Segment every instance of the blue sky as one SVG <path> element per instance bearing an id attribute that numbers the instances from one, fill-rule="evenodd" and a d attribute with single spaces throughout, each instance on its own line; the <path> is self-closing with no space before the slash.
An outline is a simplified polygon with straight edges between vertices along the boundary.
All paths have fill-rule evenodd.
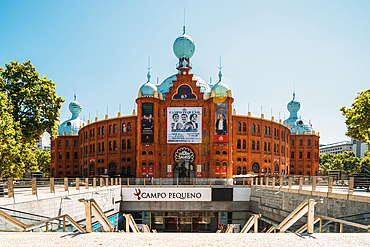
<path id="1" fill-rule="evenodd" d="M 62 122 L 71 116 L 67 108 L 76 88 L 78 101 L 83 105 L 82 120 L 94 119 L 98 109 L 98 117 L 102 120 L 108 109 L 110 117 L 117 116 L 120 103 L 122 115 L 130 115 L 134 108 L 138 90 L 146 80 L 148 55 L 151 57 L 152 82 L 156 83 L 158 76 L 160 82 L 177 71 L 175 67 L 177 60 L 172 51 L 173 42 L 182 32 L 184 6 L 186 10 L 186 31 L 196 41 L 196 52 L 192 60 L 193 72 L 209 82 L 211 76 L 214 83 L 217 79 L 220 54 L 222 55 L 223 79 L 231 89 L 235 100 L 234 107 L 238 114 L 247 114 L 249 108 L 253 116 L 260 116 L 261 110 L 267 118 L 271 118 L 271 108 L 274 117 L 283 119 L 289 116 L 286 106 L 292 97 L 293 84 L 296 89 L 296 95 L 302 106 L 298 114 L 313 123 L 313 128 L 321 134 L 320 144 L 346 140 L 344 119 L 339 110 L 343 106 L 350 106 L 357 92 L 369 89 L 370 65 L 370 14 L 370 1 L 245 1 L 62 1 L 12 1 L 0 0 L 0 66 L 4 66 L 6 62 L 31 60 L 41 76 L 46 76 L 57 83 L 57 94 L 66 99 L 61 112 Z"/>

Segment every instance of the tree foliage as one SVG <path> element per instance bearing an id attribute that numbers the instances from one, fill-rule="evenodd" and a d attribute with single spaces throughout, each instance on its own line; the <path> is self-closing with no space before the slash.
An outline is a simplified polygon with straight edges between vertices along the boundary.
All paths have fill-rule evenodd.
<path id="1" fill-rule="evenodd" d="M 22 133 L 23 139 L 29 143 L 33 143 L 39 139 L 44 132 L 48 132 L 52 137 L 56 137 L 59 118 L 59 111 L 61 108 L 61 104 L 64 100 L 60 97 L 56 96 L 55 87 L 56 83 L 46 78 L 47 77 L 40 78 L 38 73 L 31 63 L 31 61 L 27 61 L 20 64 L 13 61 L 6 64 L 5 68 L 0 68 L 0 76 L 2 79 L 0 85 L 0 91 L 7 93 L 10 103 L 13 107 L 11 113 L 15 122 L 19 122 L 19 127 Z"/>
<path id="2" fill-rule="evenodd" d="M 345 122 L 347 126 L 347 130 L 346 135 L 356 140 L 366 142 L 369 147 L 370 145 L 370 89 L 366 90 L 358 93 L 356 97 L 354 102 L 352 103 L 350 108 L 342 107 L 340 110 L 345 117 Z"/>
<path id="3" fill-rule="evenodd" d="M 37 149 L 34 151 L 35 153 L 37 165 L 37 169 L 42 172 L 43 172 L 44 175 L 50 175 L 51 156 L 50 151 L 46 149 L 40 150 L 41 149 Z"/>
<path id="4" fill-rule="evenodd" d="M 322 175 L 328 175 L 328 171 L 331 170 L 339 170 L 348 171 L 349 174 L 357 173 L 361 171 L 362 170 L 361 165 L 361 163 L 363 159 L 360 159 L 356 157 L 354 152 L 350 151 L 344 151 L 344 153 L 340 153 L 335 155 L 330 153 L 326 154 L 320 154 L 319 163 L 319 174 Z"/>

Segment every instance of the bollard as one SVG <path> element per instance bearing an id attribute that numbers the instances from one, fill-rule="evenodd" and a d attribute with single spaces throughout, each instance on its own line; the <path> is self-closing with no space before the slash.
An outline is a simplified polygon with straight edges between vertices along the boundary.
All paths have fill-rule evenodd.
<path id="1" fill-rule="evenodd" d="M 8 197 L 14 197 L 14 193 L 13 182 L 13 178 L 8 178 L 8 184 L 7 182 L 8 192 Z"/>
<path id="2" fill-rule="evenodd" d="M 93 188 L 96 188 L 96 178 L 93 178 Z"/>
<path id="3" fill-rule="evenodd" d="M 303 177 L 300 177 L 299 180 L 299 191 L 301 191 L 303 186 Z"/>
<path id="4" fill-rule="evenodd" d="M 34 178 L 36 177 L 32 178 L 32 195 L 37 195 L 37 189 L 36 178 Z"/>
<path id="5" fill-rule="evenodd" d="M 311 199 L 310 199 L 308 203 L 307 221 L 307 232 L 308 234 L 312 234 L 314 230 L 314 216 L 315 204 L 315 200 Z"/>
<path id="6" fill-rule="evenodd" d="M 79 178 L 76 178 L 76 190 L 79 190 Z"/>
<path id="7" fill-rule="evenodd" d="M 50 193 L 55 193 L 54 178 L 50 178 Z"/>
<path id="8" fill-rule="evenodd" d="M 111 178 L 111 182 L 110 185 L 113 186 L 114 185 L 113 180 L 113 178 Z"/>
<path id="9" fill-rule="evenodd" d="M 257 187 L 259 184 L 259 180 L 257 176 L 255 179 L 255 183 Z"/>
<path id="10" fill-rule="evenodd" d="M 288 182 L 288 188 L 290 191 L 292 184 L 292 177 L 289 177 Z"/>
<path id="11" fill-rule="evenodd" d="M 68 191 L 68 178 L 64 178 L 64 191 Z"/>
<path id="12" fill-rule="evenodd" d="M 263 177 L 261 175 L 260 180 L 260 185 L 263 186 Z"/>
<path id="13" fill-rule="evenodd" d="M 333 181 L 333 177 L 329 177 L 328 182 L 328 193 L 332 193 Z"/>
<path id="14" fill-rule="evenodd" d="M 122 180 L 123 179 L 119 178 L 119 183 L 120 187 L 122 184 Z"/>
<path id="15" fill-rule="evenodd" d="M 273 177 L 272 182 L 272 186 L 274 189 L 275 185 L 275 177 Z"/>
<path id="16" fill-rule="evenodd" d="M 107 177 L 105 183 L 106 181 L 106 187 L 110 186 L 109 185 L 109 181 Z"/>
<path id="17" fill-rule="evenodd" d="M 316 191 L 316 186 L 317 178 L 316 177 L 312 177 L 312 190 L 313 192 Z"/>
<path id="18" fill-rule="evenodd" d="M 282 176 L 284 175 L 280 176 L 280 184 L 279 185 L 281 191 L 283 184 L 284 180 L 284 176 Z"/>
<path id="19" fill-rule="evenodd" d="M 268 187 L 269 183 L 269 178 L 267 175 L 265 178 L 265 186 Z"/>
<path id="20" fill-rule="evenodd" d="M 104 187 L 103 186 L 104 181 L 103 178 L 100 178 L 100 187 Z"/>
<path id="21" fill-rule="evenodd" d="M 85 178 L 85 188 L 88 189 L 89 189 L 89 178 Z"/>
<path id="22" fill-rule="evenodd" d="M 348 190 L 348 195 L 353 195 L 354 185 L 354 177 L 350 177 L 349 179 Z"/>
<path id="23" fill-rule="evenodd" d="M 118 178 L 115 178 L 115 184 L 117 187 L 118 183 Z"/>

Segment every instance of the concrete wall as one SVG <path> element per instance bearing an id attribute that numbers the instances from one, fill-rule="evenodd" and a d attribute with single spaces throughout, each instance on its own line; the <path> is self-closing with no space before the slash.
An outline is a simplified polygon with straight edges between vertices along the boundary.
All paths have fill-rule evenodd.
<path id="1" fill-rule="evenodd" d="M 315 215 L 319 215 L 338 218 L 360 214 L 369 213 L 370 211 L 370 204 L 365 202 L 361 202 L 325 197 L 314 196 L 285 192 L 275 196 L 276 191 L 268 190 L 264 190 L 256 191 L 256 188 L 252 188 L 251 203 L 251 211 L 255 213 L 260 213 L 264 217 L 272 219 L 278 222 L 280 222 L 301 203 L 306 199 L 314 199 L 316 200 L 323 199 L 323 204 L 318 203 L 315 207 Z"/>

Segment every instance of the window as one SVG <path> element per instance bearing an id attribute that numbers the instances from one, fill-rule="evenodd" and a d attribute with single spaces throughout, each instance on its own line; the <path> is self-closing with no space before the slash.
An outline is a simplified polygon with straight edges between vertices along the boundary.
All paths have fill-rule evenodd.
<path id="1" fill-rule="evenodd" d="M 153 155 L 153 151 L 149 151 L 148 154 L 149 155 Z"/>
<path id="2" fill-rule="evenodd" d="M 92 129 L 90 129 L 90 139 L 92 136 Z"/>
<path id="3" fill-rule="evenodd" d="M 109 125 L 109 134 L 112 134 L 112 125 Z"/>
<path id="4" fill-rule="evenodd" d="M 115 123 L 113 127 L 113 132 L 116 133 L 117 133 L 117 125 Z"/>
<path id="5" fill-rule="evenodd" d="M 279 153 L 279 145 L 277 145 L 277 151 L 275 152 Z"/>
<path id="6" fill-rule="evenodd" d="M 220 155 L 222 153 L 220 151 L 216 151 L 215 153 L 216 155 Z"/>
<path id="7" fill-rule="evenodd" d="M 237 124 L 237 131 L 241 131 L 241 123 L 239 121 Z"/>
<path id="8" fill-rule="evenodd" d="M 312 140 L 308 139 L 307 144 L 309 146 L 311 146 L 311 141 Z"/>
<path id="9" fill-rule="evenodd" d="M 131 141 L 129 138 L 127 141 L 127 149 L 131 149 Z"/>
<path id="10" fill-rule="evenodd" d="M 126 123 L 123 123 L 122 126 L 122 132 L 126 132 Z"/>
<path id="11" fill-rule="evenodd" d="M 93 137 L 95 137 L 95 129 L 93 129 Z"/>
<path id="12" fill-rule="evenodd" d="M 270 135 L 270 127 L 268 127 L 268 135 Z"/>
<path id="13" fill-rule="evenodd" d="M 243 132 L 246 132 L 246 124 L 247 123 L 243 122 Z"/>
<path id="14" fill-rule="evenodd" d="M 243 139 L 243 149 L 246 149 L 246 141 L 247 140 Z"/>
<path id="15" fill-rule="evenodd" d="M 274 128 L 274 136 L 276 136 L 276 128 Z"/>
<path id="16" fill-rule="evenodd" d="M 122 140 L 122 149 L 125 150 L 126 148 L 126 140 Z"/>
<path id="17" fill-rule="evenodd" d="M 227 152 L 225 151 L 222 152 L 223 155 L 227 155 Z"/>
<path id="18" fill-rule="evenodd" d="M 183 99 L 192 98 L 196 98 L 196 96 L 191 92 L 191 88 L 190 87 L 186 85 L 183 85 L 179 87 L 176 94 L 172 97 L 175 99 Z"/>
<path id="19" fill-rule="evenodd" d="M 237 161 L 241 161 L 241 158 L 237 158 Z"/>
<path id="20" fill-rule="evenodd" d="M 264 142 L 264 151 L 267 151 L 267 144 L 268 143 Z"/>
<path id="21" fill-rule="evenodd" d="M 68 152 L 66 153 L 67 159 L 70 159 L 70 153 Z"/>
<path id="22" fill-rule="evenodd" d="M 300 150 L 299 155 L 299 159 L 302 159 L 302 152 Z"/>
<path id="23" fill-rule="evenodd" d="M 131 160 L 131 158 L 127 158 L 127 162 L 130 162 Z"/>
<path id="24" fill-rule="evenodd" d="M 276 152 L 276 144 L 274 144 L 274 152 Z"/>
<path id="25" fill-rule="evenodd" d="M 101 152 L 101 143 L 99 141 L 98 146 L 98 152 Z"/>
<path id="26" fill-rule="evenodd" d="M 310 152 L 307 152 L 307 159 L 310 159 Z"/>
<path id="27" fill-rule="evenodd" d="M 166 133 L 164 129 L 163 131 L 163 138 L 167 137 L 166 136 Z"/>
<path id="28" fill-rule="evenodd" d="M 252 124 L 252 133 L 255 133 L 255 124 Z"/>
<path id="29" fill-rule="evenodd" d="M 131 130 L 131 125 L 130 121 L 127 125 L 127 131 L 130 132 L 131 132 L 132 128 Z"/>
<path id="30" fill-rule="evenodd" d="M 239 165 L 237 168 L 237 175 L 240 175 L 241 173 L 241 167 Z"/>
<path id="31" fill-rule="evenodd" d="M 302 146 L 303 145 L 303 141 L 304 140 L 300 139 L 299 144 L 299 146 Z"/>
<path id="32" fill-rule="evenodd" d="M 257 123 L 257 133 L 260 133 L 259 125 Z"/>
<path id="33" fill-rule="evenodd" d="M 294 139 L 291 139 L 291 146 L 294 146 Z"/>
<path id="34" fill-rule="evenodd" d="M 78 146 L 78 141 L 76 139 L 74 142 L 74 146 Z"/>
<path id="35" fill-rule="evenodd" d="M 264 126 L 264 134 L 267 134 L 267 128 L 268 127 Z"/>
<path id="36" fill-rule="evenodd" d="M 109 151 L 112 151 L 113 147 L 112 145 L 112 141 L 109 141 Z"/>
<path id="37" fill-rule="evenodd" d="M 105 144 L 106 143 L 102 142 L 102 150 L 104 153 L 105 149 Z"/>
<path id="38" fill-rule="evenodd" d="M 268 151 L 270 151 L 270 141 L 268 144 Z"/>
<path id="39" fill-rule="evenodd" d="M 246 158 L 243 158 L 243 162 L 246 162 Z"/>
<path id="40" fill-rule="evenodd" d="M 63 159 L 62 158 L 62 152 L 59 152 L 59 160 Z"/>
<path id="41" fill-rule="evenodd" d="M 146 151 L 142 151 L 142 155 L 146 155 Z"/>
<path id="42" fill-rule="evenodd" d="M 62 144 L 62 141 L 60 139 L 59 141 L 59 145 L 61 148 Z"/>
<path id="43" fill-rule="evenodd" d="M 66 141 L 66 146 L 69 146 L 69 140 Z"/>
<path id="44" fill-rule="evenodd" d="M 204 130 L 204 137 L 206 137 L 206 130 Z"/>
<path id="45" fill-rule="evenodd" d="M 120 168 L 122 169 L 122 174 L 125 174 L 125 167 Z"/>
<path id="46" fill-rule="evenodd" d="M 241 149 L 241 141 L 239 138 L 237 141 L 237 149 Z"/>
<path id="47" fill-rule="evenodd" d="M 93 144 L 93 153 L 95 153 L 95 144 Z"/>
<path id="48" fill-rule="evenodd" d="M 291 154 L 291 158 L 294 159 L 294 152 L 292 150 Z"/>
<path id="49" fill-rule="evenodd" d="M 276 136 L 279 137 L 279 130 L 277 130 L 277 132 Z"/>
<path id="50" fill-rule="evenodd" d="M 257 148 L 255 149 L 259 150 L 260 143 L 261 142 L 257 141 Z"/>
<path id="51" fill-rule="evenodd" d="M 122 158 L 122 162 L 125 162 L 127 160 L 124 158 Z"/>
<path id="52" fill-rule="evenodd" d="M 252 140 L 252 150 L 255 150 L 255 142 L 256 141 Z"/>
<path id="53" fill-rule="evenodd" d="M 103 126 L 102 129 L 102 135 L 105 135 L 105 126 Z"/>
<path id="54" fill-rule="evenodd" d="M 99 127 L 98 130 L 98 135 L 101 135 L 101 127 Z"/>
<path id="55" fill-rule="evenodd" d="M 117 142 L 115 140 L 113 143 L 113 149 L 116 150 L 117 150 Z"/>
<path id="56" fill-rule="evenodd" d="M 74 154 L 74 158 L 77 159 L 78 159 L 78 153 L 76 151 Z"/>

